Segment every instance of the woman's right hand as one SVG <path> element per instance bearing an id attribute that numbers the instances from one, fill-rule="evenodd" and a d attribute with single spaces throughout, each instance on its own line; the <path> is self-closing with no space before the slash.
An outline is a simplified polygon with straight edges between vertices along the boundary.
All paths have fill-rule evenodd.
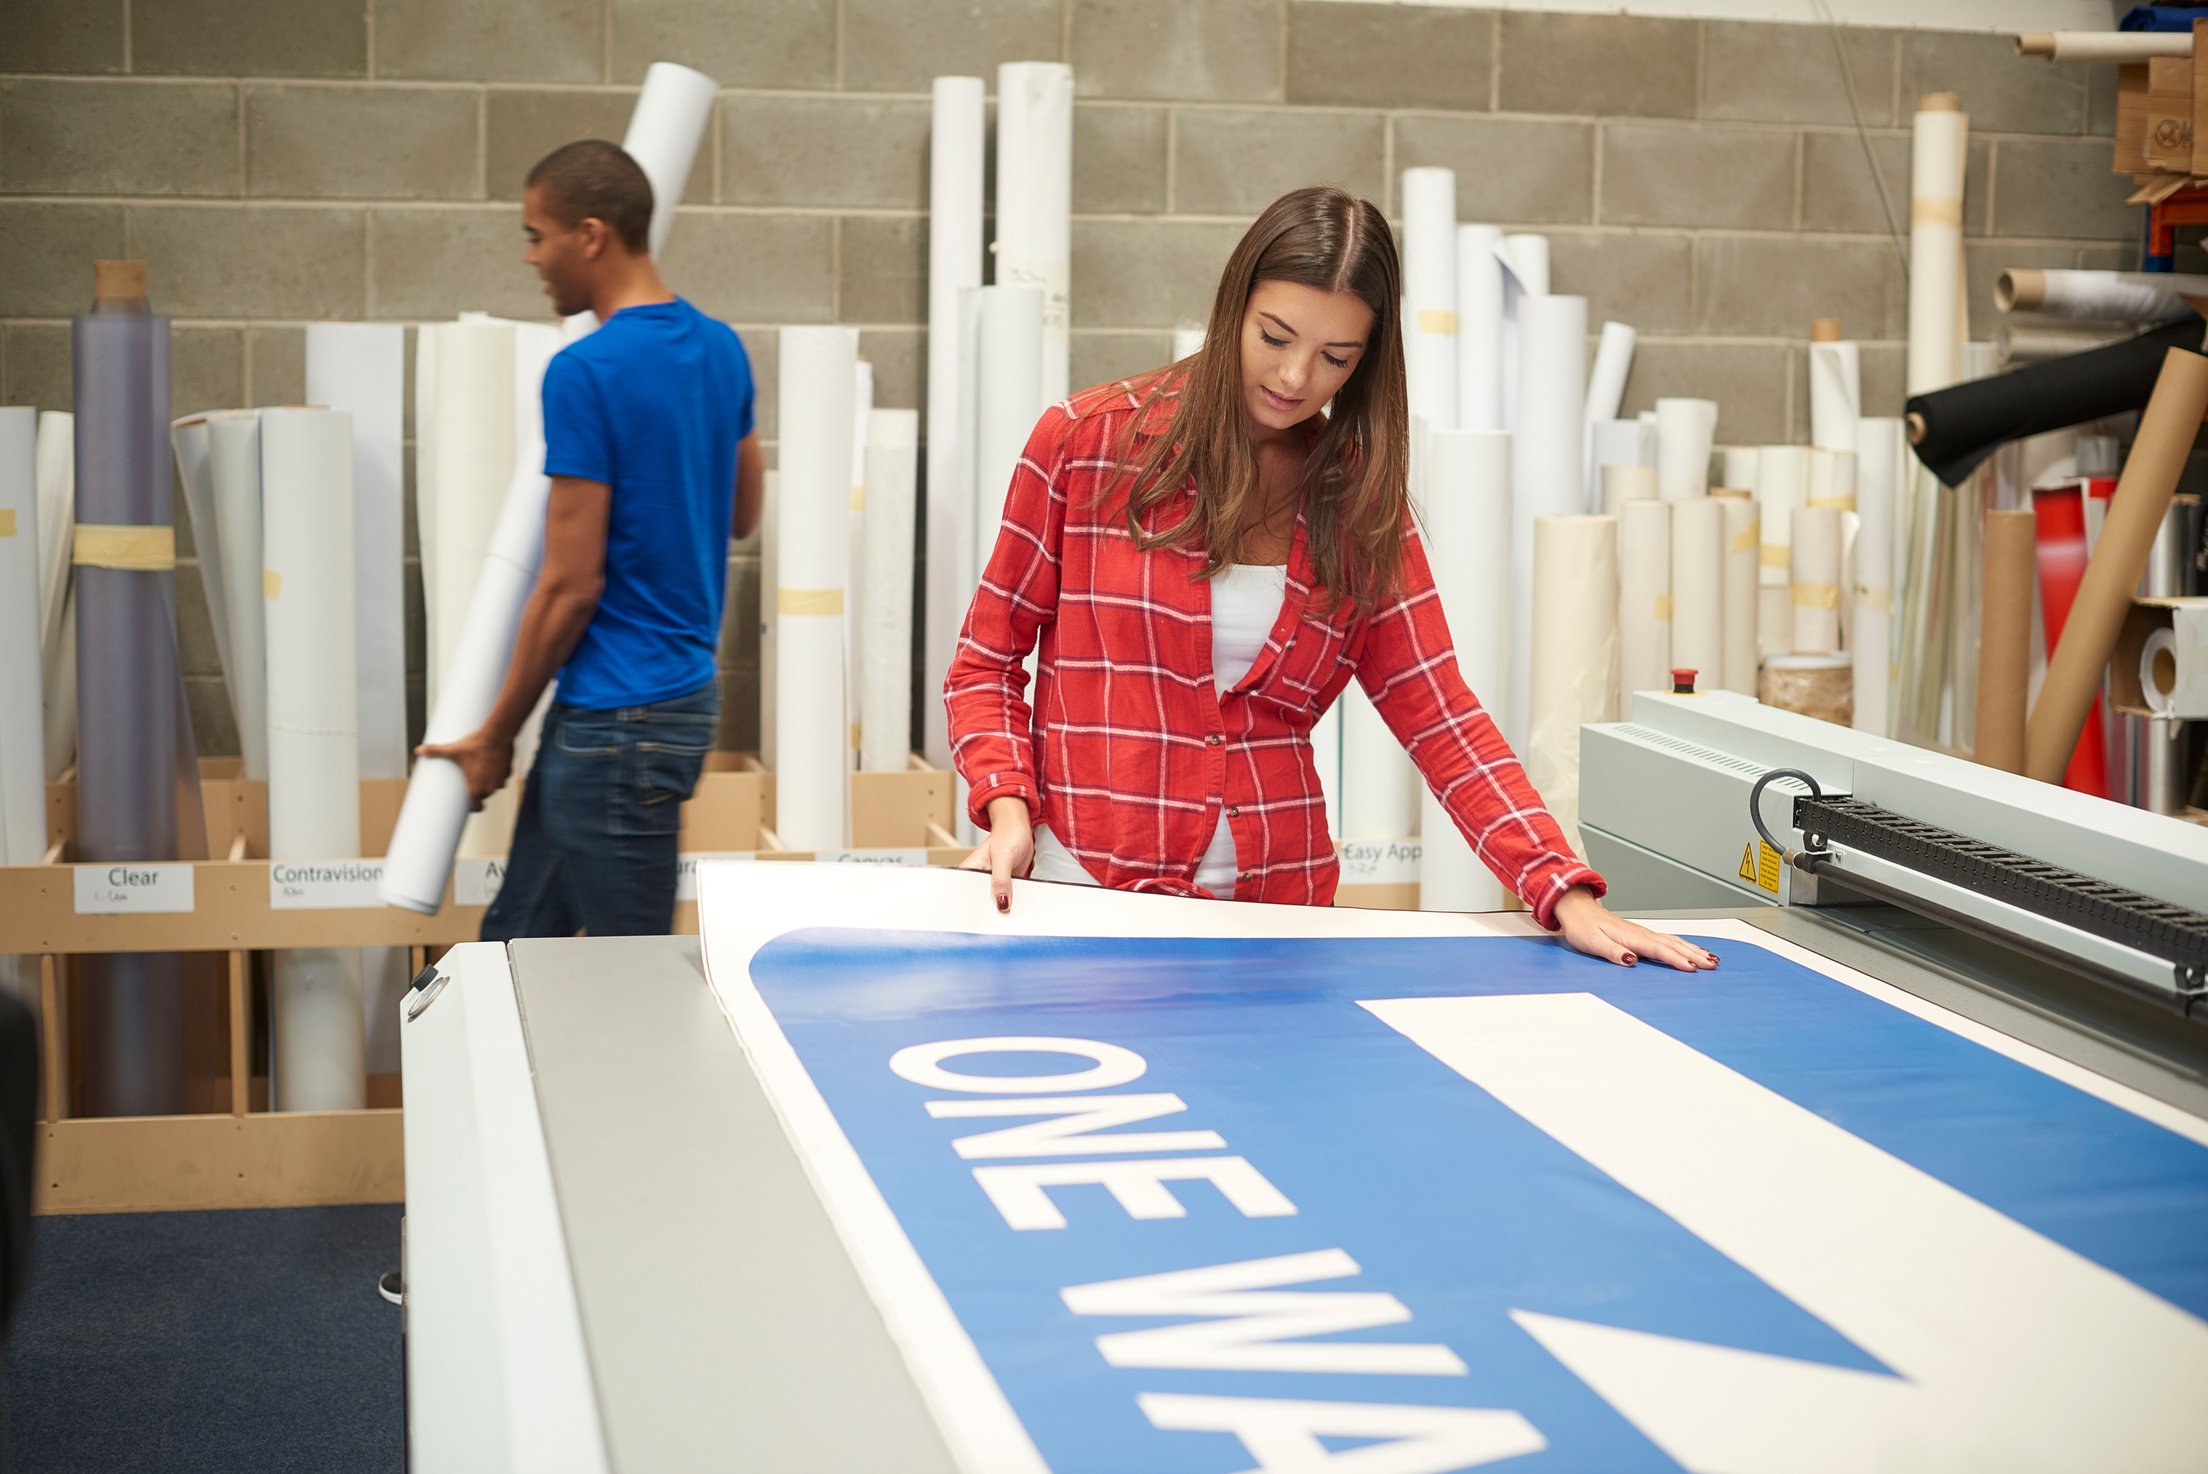
<path id="1" fill-rule="evenodd" d="M 1010 796 L 991 799 L 987 810 L 991 826 L 982 844 L 963 861 L 960 868 L 991 872 L 993 897 L 1000 913 L 1009 912 L 1011 881 L 1015 876 L 1025 878 L 1033 867 L 1035 851 L 1033 831 L 1025 798 Z"/>

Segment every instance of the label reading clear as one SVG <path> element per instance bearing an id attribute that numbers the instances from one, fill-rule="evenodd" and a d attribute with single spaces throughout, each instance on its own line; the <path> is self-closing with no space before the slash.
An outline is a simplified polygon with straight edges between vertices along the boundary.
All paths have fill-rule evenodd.
<path id="1" fill-rule="evenodd" d="M 268 905 L 273 909 L 376 909 L 385 905 L 379 893 L 385 862 L 381 859 L 271 862 Z"/>
<path id="2" fill-rule="evenodd" d="M 77 914 L 191 913 L 195 908 L 194 870 L 191 865 L 136 862 L 107 865 L 81 863 L 72 867 L 74 875 L 74 909 Z"/>
<path id="3" fill-rule="evenodd" d="M 485 906 L 493 900 L 501 887 L 506 867 L 506 860 L 462 857 L 455 860 L 453 872 L 454 901 L 459 906 Z"/>
<path id="4" fill-rule="evenodd" d="M 1340 883 L 1348 885 L 1399 885 L 1417 883 L 1422 842 L 1415 838 L 1387 841 L 1350 841 L 1343 844 L 1340 856 L 1341 872 Z"/>

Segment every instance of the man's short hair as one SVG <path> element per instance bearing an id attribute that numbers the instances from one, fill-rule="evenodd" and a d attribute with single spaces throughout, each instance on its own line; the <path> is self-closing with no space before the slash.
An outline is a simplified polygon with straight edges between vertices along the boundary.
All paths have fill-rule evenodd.
<path id="1" fill-rule="evenodd" d="M 525 186 L 542 188 L 545 207 L 570 226 L 592 217 L 604 221 L 631 252 L 646 252 L 654 201 L 651 183 L 642 169 L 624 149 L 608 141 L 592 139 L 567 144 L 543 158 L 529 171 Z"/>

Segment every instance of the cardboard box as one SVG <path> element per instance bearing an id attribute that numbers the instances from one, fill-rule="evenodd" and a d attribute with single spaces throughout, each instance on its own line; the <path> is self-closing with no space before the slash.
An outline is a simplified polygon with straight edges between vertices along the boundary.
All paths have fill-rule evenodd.
<path id="1" fill-rule="evenodd" d="M 2208 719 L 2208 597 L 2136 599 L 2118 639 L 2110 664 L 2110 692 L 2116 708 L 2139 715 L 2150 715 L 2142 684 L 2141 655 L 2156 630 L 2170 630 L 2175 640 L 2159 679 L 2167 679 L 2175 701 L 2170 715 L 2190 719 Z"/>
<path id="2" fill-rule="evenodd" d="M 2150 85 L 2149 66 L 2142 63 L 2120 67 L 2114 151 L 2113 173 L 2133 175 L 2147 172 L 2146 143 L 2148 100 Z"/>

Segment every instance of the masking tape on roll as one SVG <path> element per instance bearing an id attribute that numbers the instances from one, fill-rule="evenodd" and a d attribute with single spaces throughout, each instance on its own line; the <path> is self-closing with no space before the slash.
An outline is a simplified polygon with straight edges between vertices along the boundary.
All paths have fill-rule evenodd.
<path id="1" fill-rule="evenodd" d="M 120 525 L 77 523 L 74 529 L 73 561 L 76 566 L 133 571 L 169 571 L 175 567 L 174 527 L 161 525 Z"/>
<path id="2" fill-rule="evenodd" d="M 2174 632 L 2168 628 L 2157 628 L 2150 633 L 2140 653 L 2139 680 L 2144 702 L 2149 710 L 2159 715 L 2171 715 L 2175 708 L 2176 661 Z M 2166 671 L 2168 680 L 2163 679 Z"/>
<path id="3" fill-rule="evenodd" d="M 777 609 L 780 614 L 800 616 L 836 616 L 844 613 L 844 590 L 835 588 L 820 589 L 780 588 L 777 595 Z"/>
<path id="4" fill-rule="evenodd" d="M 6 537 L 11 538 L 17 535 L 17 516 L 15 508 L 0 508 L 0 537 Z"/>
<path id="5" fill-rule="evenodd" d="M 1736 533 L 1730 545 L 1730 551 L 1739 552 L 1759 547 L 1760 543 L 1760 523 L 1751 523 Z"/>
<path id="6" fill-rule="evenodd" d="M 1854 589 L 1857 608 L 1891 614 L 1893 605 L 1891 590 L 1886 588 L 1873 588 L 1859 585 Z"/>
<path id="7" fill-rule="evenodd" d="M 1670 622 L 1673 618 L 1673 598 L 1668 592 L 1656 596 L 1654 602 L 1654 618 L 1661 622 Z"/>
<path id="8" fill-rule="evenodd" d="M 1811 498 L 1806 501 L 1805 506 L 1812 509 L 1834 510 L 1844 512 L 1854 512 L 1856 508 L 1856 498 L 1852 495 L 1841 497 Z"/>
<path id="9" fill-rule="evenodd" d="M 1418 328 L 1420 332 L 1442 336 L 1456 336 L 1458 332 L 1458 314 L 1451 310 L 1428 308 L 1418 312 Z"/>
<path id="10" fill-rule="evenodd" d="M 276 570 L 263 568 L 263 590 L 265 599 L 275 599 L 281 596 L 282 575 Z"/>
<path id="11" fill-rule="evenodd" d="M 1760 563 L 1763 568 L 1770 569 L 1791 570 L 1791 547 L 1787 545 L 1765 542 L 1761 544 Z"/>
<path id="12" fill-rule="evenodd" d="M 853 511 L 863 511 L 865 498 L 863 485 L 856 485 L 851 490 L 849 507 Z"/>
<path id="13" fill-rule="evenodd" d="M 1833 584 L 1797 583 L 1792 584 L 1792 604 L 1798 608 L 1837 610 L 1840 602 L 1838 585 Z"/>
<path id="14" fill-rule="evenodd" d="M 1912 201 L 1911 220 L 1913 225 L 1961 227 L 1963 207 L 1961 199 L 1953 197 L 1925 197 Z"/>

